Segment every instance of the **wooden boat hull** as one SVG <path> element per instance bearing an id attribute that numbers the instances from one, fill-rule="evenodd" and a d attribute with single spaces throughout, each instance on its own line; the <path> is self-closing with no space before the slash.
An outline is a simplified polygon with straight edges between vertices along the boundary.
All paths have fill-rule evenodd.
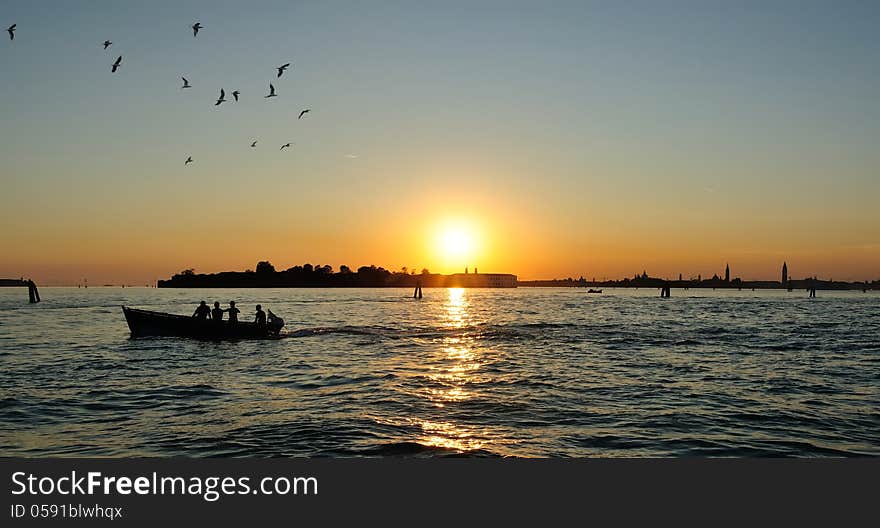
<path id="1" fill-rule="evenodd" d="M 206 339 L 258 339 L 277 338 L 284 323 L 280 323 L 260 325 L 250 322 L 243 322 L 231 323 L 225 320 L 221 321 L 201 320 L 188 316 L 170 314 L 131 308 L 123 306 L 123 312 L 133 337 L 161 336 Z"/>

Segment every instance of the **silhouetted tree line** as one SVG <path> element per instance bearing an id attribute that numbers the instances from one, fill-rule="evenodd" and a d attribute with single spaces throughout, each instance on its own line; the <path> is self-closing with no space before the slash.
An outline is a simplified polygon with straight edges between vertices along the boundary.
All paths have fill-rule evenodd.
<path id="1" fill-rule="evenodd" d="M 313 265 L 309 263 L 294 266 L 282 271 L 277 271 L 269 261 L 259 261 L 253 270 L 247 270 L 243 272 L 223 272 L 211 274 L 197 274 L 194 269 L 186 269 L 166 280 L 160 280 L 157 287 L 184 287 L 188 288 L 211 287 L 413 287 L 418 284 L 425 286 L 440 286 L 444 276 L 430 273 L 429 269 L 422 269 L 419 275 L 405 267 L 398 271 L 392 271 L 373 265 L 359 267 L 355 272 L 348 266 L 342 264 L 336 272 L 331 265 Z"/>

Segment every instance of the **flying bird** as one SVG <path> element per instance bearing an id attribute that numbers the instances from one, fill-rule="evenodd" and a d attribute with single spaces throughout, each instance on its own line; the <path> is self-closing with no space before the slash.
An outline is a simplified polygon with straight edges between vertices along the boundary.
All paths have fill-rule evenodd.
<path id="1" fill-rule="evenodd" d="M 106 39 L 103 43 L 103 49 L 105 50 L 109 48 L 112 43 L 111 41 L 107 40 Z"/>
<path id="2" fill-rule="evenodd" d="M 256 146 L 257 142 L 256 140 L 252 142 L 250 146 L 253 148 L 257 147 Z"/>
<path id="3" fill-rule="evenodd" d="M 239 96 L 240 92 L 236 90 L 237 91 L 233 91 L 232 94 L 236 103 L 239 99 Z"/>
<path id="4" fill-rule="evenodd" d="M 10 40 L 14 40 L 14 32 L 16 29 L 17 24 L 12 24 L 7 30 L 8 34 L 9 32 Z"/>
<path id="5" fill-rule="evenodd" d="M 219 105 L 224 102 L 226 102 L 225 97 L 225 91 L 221 87 L 220 96 L 217 101 L 216 100 L 215 106 Z"/>
<path id="6" fill-rule="evenodd" d="M 113 64 L 111 70 L 111 72 L 115 73 L 120 66 L 122 61 L 122 56 L 119 56 Z"/>
<path id="7" fill-rule="evenodd" d="M 199 31 L 199 30 L 203 28 L 199 22 L 198 22 L 191 26 L 193 30 L 193 36 L 196 37 Z"/>
<path id="8" fill-rule="evenodd" d="M 274 86 L 270 83 L 269 85 L 270 89 L 270 93 L 264 98 L 275 97 L 276 95 Z"/>
<path id="9" fill-rule="evenodd" d="M 305 109 L 301 111 L 298 117 L 298 119 L 301 119 L 305 114 L 310 112 L 310 109 Z"/>
<path id="10" fill-rule="evenodd" d="M 191 156 L 190 156 L 186 159 L 185 164 L 186 165 L 193 162 L 193 160 Z"/>
<path id="11" fill-rule="evenodd" d="M 283 148 L 287 148 L 291 147 L 291 143 L 287 143 L 283 145 L 282 145 L 280 149 L 281 150 L 285 149 Z"/>
<path id="12" fill-rule="evenodd" d="M 190 88 L 191 88 L 191 86 L 189 82 L 185 77 L 181 77 L 184 83 L 181 89 Z"/>
<path id="13" fill-rule="evenodd" d="M 290 65 L 290 63 L 287 63 L 277 68 L 277 78 L 280 78 L 284 72 Z"/>

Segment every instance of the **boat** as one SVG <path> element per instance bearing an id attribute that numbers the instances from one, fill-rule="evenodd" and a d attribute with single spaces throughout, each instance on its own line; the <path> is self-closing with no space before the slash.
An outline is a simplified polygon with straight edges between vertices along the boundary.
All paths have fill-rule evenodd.
<path id="1" fill-rule="evenodd" d="M 265 324 L 259 324 L 251 322 L 239 322 L 231 323 L 227 320 L 219 321 L 197 319 L 191 316 L 170 314 L 133 308 L 122 306 L 123 312 L 129 327 L 132 337 L 164 336 L 196 338 L 201 339 L 269 339 L 278 337 L 284 324 L 283 320 L 279 318 L 273 318 Z"/>
<path id="2" fill-rule="evenodd" d="M 603 290 L 599 289 L 591 289 L 593 288 L 589 289 L 587 293 L 594 294 L 601 294 Z"/>

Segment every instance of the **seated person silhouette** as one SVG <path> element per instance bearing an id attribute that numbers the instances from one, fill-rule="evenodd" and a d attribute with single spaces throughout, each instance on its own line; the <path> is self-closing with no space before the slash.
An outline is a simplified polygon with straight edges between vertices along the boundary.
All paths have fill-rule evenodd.
<path id="1" fill-rule="evenodd" d="M 223 315 L 224 310 L 220 308 L 220 303 L 215 301 L 214 307 L 211 311 L 212 320 L 218 323 L 222 321 Z"/>
<path id="2" fill-rule="evenodd" d="M 229 319 L 228 319 L 230 323 L 237 323 L 237 318 L 240 310 L 235 307 L 235 301 L 230 301 L 229 305 L 230 305 L 228 309 L 222 310 L 229 313 Z"/>
<path id="3" fill-rule="evenodd" d="M 256 307 L 255 319 L 254 322 L 261 325 L 265 325 L 267 321 L 266 313 L 262 310 L 261 305 L 257 304 Z"/>
<path id="4" fill-rule="evenodd" d="M 210 315 L 210 310 L 205 301 L 203 299 L 199 305 L 194 312 L 192 317 L 201 320 L 207 320 Z"/>

